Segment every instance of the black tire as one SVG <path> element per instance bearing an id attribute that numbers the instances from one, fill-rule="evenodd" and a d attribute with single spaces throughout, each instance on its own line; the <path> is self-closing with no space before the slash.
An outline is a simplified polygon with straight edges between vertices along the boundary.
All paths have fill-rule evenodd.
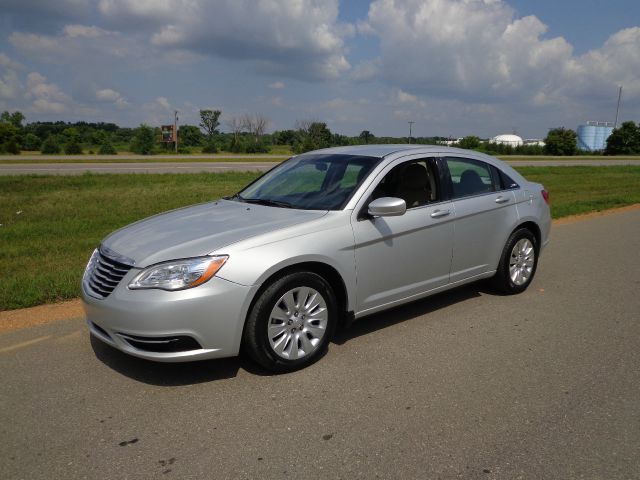
<path id="1" fill-rule="evenodd" d="M 333 290 L 326 280 L 317 274 L 309 272 L 295 272 L 281 276 L 259 294 L 248 315 L 243 336 L 243 350 L 260 366 L 272 372 L 281 373 L 299 370 L 317 361 L 325 352 L 333 334 L 338 316 L 337 304 Z M 326 305 L 327 318 L 325 331 L 312 351 L 300 358 L 292 359 L 282 358 L 271 345 L 268 328 L 272 321 L 270 317 L 273 309 L 284 294 L 292 290 L 305 287 L 313 289 L 321 295 Z M 298 328 L 298 335 L 304 335 L 302 328 Z"/>
<path id="2" fill-rule="evenodd" d="M 500 292 L 507 295 L 518 294 L 526 290 L 533 279 L 537 268 L 538 260 L 539 248 L 537 240 L 534 234 L 529 229 L 521 228 L 514 231 L 508 239 L 502 252 L 498 268 L 495 275 L 492 280 L 493 287 Z M 527 279 L 521 284 L 516 284 L 512 279 L 510 273 L 510 264 L 511 254 L 516 244 L 525 238 L 532 244 L 534 257 L 531 272 Z"/>

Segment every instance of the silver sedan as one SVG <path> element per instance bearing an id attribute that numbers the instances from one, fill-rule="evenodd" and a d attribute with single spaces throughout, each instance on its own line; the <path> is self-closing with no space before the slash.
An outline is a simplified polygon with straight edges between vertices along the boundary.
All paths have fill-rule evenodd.
<path id="1" fill-rule="evenodd" d="M 473 281 L 490 278 L 497 289 L 508 294 L 524 292 L 534 277 L 540 253 L 548 242 L 551 223 L 547 193 L 540 184 L 530 182 L 504 163 L 481 153 L 436 146 L 404 145 L 370 145 L 319 150 L 288 159 L 231 197 L 164 213 L 138 222 L 110 234 L 93 253 L 83 277 L 82 288 L 89 329 L 95 337 L 131 355 L 158 361 L 184 361 L 234 356 L 242 350 L 264 368 L 280 372 L 302 368 L 317 360 L 327 347 L 336 326 Z"/>

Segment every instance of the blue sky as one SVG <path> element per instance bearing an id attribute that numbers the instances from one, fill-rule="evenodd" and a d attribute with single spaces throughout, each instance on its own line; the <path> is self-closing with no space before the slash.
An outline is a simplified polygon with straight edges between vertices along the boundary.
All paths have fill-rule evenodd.
<path id="1" fill-rule="evenodd" d="M 199 108 L 222 109 L 222 123 L 246 113 L 259 113 L 270 119 L 269 130 L 293 128 L 297 120 L 313 119 L 327 122 L 332 131 L 353 135 L 367 129 L 378 135 L 406 135 L 410 119 L 416 135 L 487 136 L 514 131 L 527 138 L 544 137 L 549 127 L 562 126 L 573 128 L 586 120 L 614 120 L 618 85 L 624 85 L 622 119 L 640 121 L 640 1 L 513 0 L 341 0 L 57 0 L 0 0 L 0 110 L 22 110 L 29 120 L 110 121 L 131 127 L 143 122 L 156 125 L 170 121 L 174 108 L 180 111 L 181 122 L 197 124 Z"/>

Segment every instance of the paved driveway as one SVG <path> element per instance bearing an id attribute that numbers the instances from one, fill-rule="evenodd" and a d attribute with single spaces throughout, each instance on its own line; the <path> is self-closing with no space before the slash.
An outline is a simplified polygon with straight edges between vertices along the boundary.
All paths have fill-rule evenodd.
<path id="1" fill-rule="evenodd" d="M 362 320 L 331 344 L 328 355 L 311 368 L 289 375 L 267 376 L 238 359 L 179 365 L 153 364 L 126 356 L 90 339 L 80 318 L 0 335 L 0 479 L 284 478 L 557 479 L 631 479 L 640 477 L 640 209 L 554 227 L 552 243 L 541 259 L 540 270 L 530 289 L 520 296 L 502 297 L 486 292 L 481 284 L 468 287 Z"/>

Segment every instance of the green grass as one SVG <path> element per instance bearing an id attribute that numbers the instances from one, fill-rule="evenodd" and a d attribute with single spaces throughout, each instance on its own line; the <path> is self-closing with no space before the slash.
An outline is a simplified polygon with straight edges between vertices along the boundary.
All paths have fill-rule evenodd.
<path id="1" fill-rule="evenodd" d="M 79 282 L 86 262 L 93 248 L 110 232 L 141 218 L 177 207 L 215 199 L 235 192 L 259 174 L 229 172 L 212 174 L 140 174 L 64 176 L 0 176 L 0 298 L 0 310 L 20 308 L 77 297 L 79 293 Z M 550 192 L 553 218 L 640 203 L 640 166 L 613 166 L 608 167 L 518 167 L 519 171 L 531 180 L 543 183 Z"/>
<path id="2" fill-rule="evenodd" d="M 236 172 L 219 174 L 121 175 L 45 176 L 0 176 L 0 285 L 0 310 L 13 309 L 77 297 L 79 293 L 79 282 L 84 266 L 91 252 L 108 233 L 134 221 L 169 209 L 219 198 L 235 192 L 256 177 L 258 173 L 243 173 Z"/>
<path id="3" fill-rule="evenodd" d="M 570 166 L 566 167 L 521 167 L 515 168 L 529 180 L 542 183 L 550 194 L 552 218 L 559 218 L 567 216 L 609 209 L 636 203 L 640 203 L 640 166 L 610 166 L 602 167 L 580 166 Z"/>

